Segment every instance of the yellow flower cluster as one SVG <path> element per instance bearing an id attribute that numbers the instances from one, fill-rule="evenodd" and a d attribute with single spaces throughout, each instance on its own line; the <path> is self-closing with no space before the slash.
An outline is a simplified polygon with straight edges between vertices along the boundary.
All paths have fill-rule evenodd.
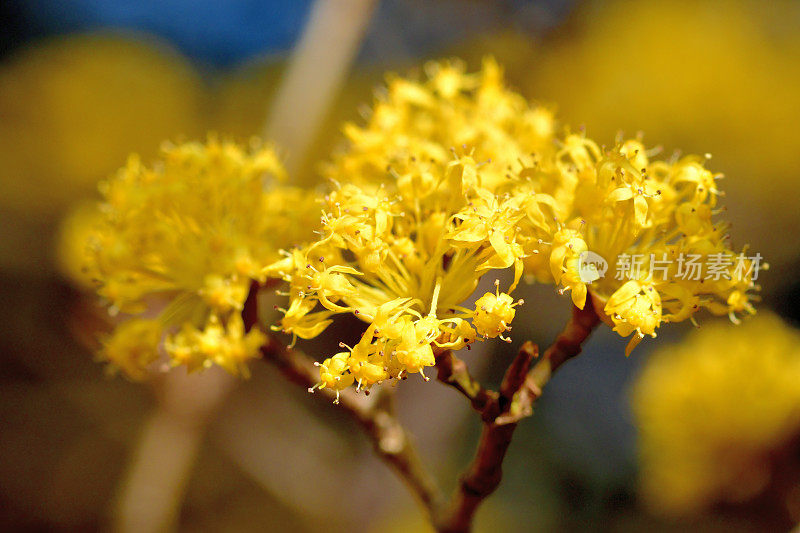
<path id="1" fill-rule="evenodd" d="M 662 349 L 648 362 L 636 384 L 632 400 L 639 429 L 643 495 L 653 508 L 669 514 L 691 514 L 715 503 L 745 501 L 759 494 L 771 480 L 769 456 L 800 433 L 800 334 L 773 315 L 763 315 L 736 329 L 724 324 L 710 325 L 693 334 L 681 344 Z"/>
<path id="2" fill-rule="evenodd" d="M 472 309 L 461 305 L 475 289 L 480 278 L 490 270 L 516 266 L 517 280 L 521 274 L 523 253 L 515 223 L 526 216 L 522 197 L 499 198 L 480 186 L 481 168 L 468 154 L 452 160 L 443 176 L 436 176 L 434 163 L 421 162 L 414 172 L 400 178 L 393 186 L 364 189 L 352 184 L 337 187 L 327 197 L 320 240 L 304 248 L 296 249 L 265 270 L 266 276 L 281 277 L 290 283 L 290 303 L 278 329 L 302 338 L 315 337 L 330 324 L 335 313 L 352 313 L 370 324 L 358 344 L 322 362 L 320 387 L 340 390 L 354 383 L 367 391 L 375 383 L 413 373 L 424 374 L 424 369 L 435 364 L 435 350 L 459 349 L 481 338 L 503 337 L 519 303 L 498 289 L 480 298 Z M 537 201 L 533 194 L 529 200 L 532 205 Z"/>
<path id="3" fill-rule="evenodd" d="M 149 168 L 133 155 L 126 166 L 100 187 L 105 201 L 100 206 L 102 218 L 90 237 L 88 270 L 99 283 L 98 293 L 108 302 L 112 314 L 122 313 L 134 316 L 121 324 L 105 344 L 104 357 L 133 377 L 143 377 L 146 368 L 159 358 L 159 346 L 174 365 L 185 364 L 190 371 L 218 364 L 233 373 L 246 373 L 245 361 L 256 356 L 264 335 L 255 329 L 245 334 L 241 312 L 252 281 L 261 279 L 261 267 L 279 258 L 278 249 L 309 239 L 319 208 L 306 191 L 277 184 L 286 173 L 272 149 L 253 145 L 248 151 L 236 145 L 211 139 L 207 142 L 164 146 L 161 161 Z"/>
<path id="4" fill-rule="evenodd" d="M 570 204 L 560 206 L 563 214 L 551 241 L 531 263 L 531 269 L 539 279 L 546 277 L 540 257 L 549 257 L 549 268 L 554 282 L 565 290 L 571 290 L 574 304 L 583 309 L 588 293 L 599 315 L 622 336 L 633 335 L 626 354 L 646 335 L 654 336 L 661 323 L 688 320 L 702 307 L 716 314 L 729 315 L 732 321 L 738 322 L 737 313 L 755 313 L 748 292 L 757 288 L 754 282 L 760 268 L 766 268 L 758 256 L 749 256 L 731 249 L 726 222 L 715 222 L 714 217 L 719 211 L 717 181 L 722 177 L 705 168 L 705 158 L 695 156 L 653 161 L 639 139 L 625 141 L 609 150 L 603 150 L 589 139 L 573 134 L 566 137 L 554 163 L 564 187 L 571 192 Z M 603 259 L 607 267 L 606 272 L 596 272 L 589 251 Z M 534 176 L 532 182 L 536 188 L 538 178 Z"/>
<path id="5" fill-rule="evenodd" d="M 504 335 L 514 315 L 511 293 L 524 271 L 527 277 L 571 291 L 574 304 L 582 309 L 589 297 L 601 316 L 624 337 L 635 333 L 628 350 L 663 322 L 689 319 L 702 306 L 716 313 L 753 312 L 747 292 L 754 288 L 752 261 L 719 266 L 713 279 L 683 280 L 680 260 L 687 255 L 700 260 L 733 254 L 726 242 L 725 224 L 715 222 L 718 177 L 704 167 L 704 159 L 692 156 L 672 161 L 653 161 L 639 140 L 628 140 L 606 150 L 579 134 L 555 138 L 552 114 L 544 108 L 530 106 L 522 97 L 506 88 L 497 63 L 487 60 L 478 74 L 466 73 L 458 62 L 430 63 L 424 82 L 392 77 L 364 126 L 345 125 L 349 145 L 325 170 L 335 187 L 328 197 L 320 236 L 316 243 L 292 252 L 264 272 L 291 282 L 290 303 L 279 328 L 302 339 L 316 336 L 330 324 L 335 313 L 353 313 L 369 324 L 360 342 L 322 363 L 320 386 L 340 390 L 355 382 L 360 389 L 432 366 L 436 350 L 461 348 L 480 338 Z M 507 292 L 483 295 L 474 309 L 462 307 L 486 272 L 514 267 L 514 281 Z M 647 255 L 635 272 L 616 280 L 622 256 Z M 608 261 L 609 275 L 584 260 L 590 250 Z M 657 263 L 652 257 L 671 262 L 655 277 Z"/>
<path id="6" fill-rule="evenodd" d="M 470 147 L 475 161 L 493 161 L 493 165 L 484 168 L 482 174 L 483 186 L 491 189 L 507 180 L 508 166 L 517 165 L 520 156 L 534 153 L 551 155 L 553 151 L 554 119 L 552 110 L 542 106 L 531 106 L 521 95 L 505 87 L 502 68 L 492 59 L 486 58 L 479 73 L 466 73 L 464 64 L 458 60 L 429 63 L 425 65 L 426 78 L 421 81 L 390 75 L 385 90 L 379 93 L 364 126 L 346 122 L 343 129 L 349 146 L 335 156 L 333 162 L 324 169 L 327 177 L 335 180 L 380 183 L 386 180 L 387 170 L 403 175 L 415 159 L 429 162 L 433 173 L 442 174 L 452 158 L 452 148 Z"/>

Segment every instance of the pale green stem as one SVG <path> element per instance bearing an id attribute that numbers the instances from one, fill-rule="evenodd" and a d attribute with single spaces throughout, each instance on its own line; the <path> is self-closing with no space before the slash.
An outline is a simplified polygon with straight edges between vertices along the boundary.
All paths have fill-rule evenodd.
<path id="1" fill-rule="evenodd" d="M 317 0 L 313 5 L 308 22 L 292 55 L 288 68 L 270 108 L 263 135 L 285 151 L 287 171 L 293 176 L 301 169 L 309 150 L 357 52 L 376 4 L 378 0 Z"/>
<path id="2" fill-rule="evenodd" d="M 233 377 L 219 369 L 213 369 L 200 374 L 184 375 L 180 369 L 164 375 L 156 390 L 160 399 L 158 407 L 144 426 L 130 461 L 119 486 L 112 517 L 112 530 L 123 533 L 154 533 L 174 530 L 184 498 L 185 488 L 192 471 L 199 447 L 205 435 L 208 422 L 236 382 Z"/>

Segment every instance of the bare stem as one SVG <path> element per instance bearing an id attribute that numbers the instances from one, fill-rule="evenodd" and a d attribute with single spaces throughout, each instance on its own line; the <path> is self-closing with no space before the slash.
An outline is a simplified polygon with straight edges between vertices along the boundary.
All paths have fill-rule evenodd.
<path id="1" fill-rule="evenodd" d="M 568 360 L 580 353 L 583 343 L 599 323 L 599 318 L 590 304 L 582 310 L 575 307 L 568 323 L 534 368 L 529 371 L 531 363 L 538 355 L 537 347 L 530 342 L 525 343 L 507 370 L 498 393 L 484 388 L 470 375 L 466 364 L 448 352 L 436 355 L 440 381 L 453 387 L 470 399 L 473 408 L 482 416 L 483 427 L 475 456 L 461 477 L 448 505 L 434 523 L 438 531 L 449 533 L 463 533 L 471 530 L 475 514 L 481 503 L 496 490 L 502 479 L 502 464 L 518 422 L 523 418 L 531 415 L 533 403 L 541 396 L 543 387 L 555 371 Z"/>
<path id="2" fill-rule="evenodd" d="M 383 390 L 377 393 L 377 397 L 369 398 L 365 395 L 356 393 L 354 389 L 347 389 L 339 392 L 338 407 L 346 411 L 361 428 L 370 440 L 378 457 L 392 468 L 414 495 L 433 520 L 439 513 L 441 493 L 434 479 L 425 468 L 414 445 L 412 436 L 401 423 L 395 413 L 393 396 L 390 391 Z M 272 364 L 290 381 L 306 389 L 313 387 L 319 380 L 319 372 L 311 358 L 300 352 L 286 347 L 282 341 L 271 336 L 261 350 L 263 358 Z M 258 287 L 254 284 L 246 302 L 243 313 L 247 330 L 257 325 L 256 298 Z M 332 403 L 337 397 L 336 392 L 328 388 L 316 391 L 315 395 Z"/>
<path id="3" fill-rule="evenodd" d="M 264 129 L 265 137 L 274 141 L 286 151 L 286 165 L 292 176 L 301 166 L 327 112 L 330 107 L 359 48 L 378 0 L 315 0 L 299 43 L 293 52 L 287 72 L 269 109 L 268 121 Z"/>
<path id="4" fill-rule="evenodd" d="M 433 478 L 426 470 L 415 448 L 412 437 L 395 415 L 392 395 L 378 393 L 378 401 L 369 401 L 365 395 L 360 395 L 352 389 L 346 389 L 339 393 L 338 407 L 345 410 L 359 425 L 370 440 L 377 455 L 394 470 L 428 512 L 433 517 L 440 500 L 440 492 Z M 314 386 L 319 380 L 319 372 L 309 357 L 297 351 L 286 348 L 282 342 L 272 338 L 262 348 L 262 354 L 265 360 L 276 366 L 281 373 L 291 381 L 307 389 Z M 336 393 L 329 389 L 322 389 L 315 392 L 331 402 L 336 398 Z"/>
<path id="5" fill-rule="evenodd" d="M 394 470 L 420 502 L 438 531 L 449 533 L 465 533 L 471 530 L 475 514 L 481 503 L 496 490 L 502 479 L 502 465 L 518 422 L 532 413 L 532 405 L 541 395 L 541 389 L 556 370 L 568 360 L 580 353 L 582 345 L 600 321 L 591 305 L 582 310 L 574 308 L 569 322 L 532 370 L 530 365 L 538 356 L 538 349 L 531 341 L 524 343 L 507 369 L 498 392 L 485 388 L 471 376 L 467 364 L 448 350 L 435 354 L 439 381 L 452 387 L 468 399 L 473 409 L 481 416 L 483 427 L 475 456 L 463 474 L 447 505 L 443 503 L 441 493 L 435 481 L 425 468 L 412 442 L 412 437 L 396 417 L 391 392 L 381 390 L 376 401 L 370 401 L 350 388 L 339 392 L 338 403 L 360 426 L 372 443 L 377 455 Z M 274 364 L 285 377 L 304 388 L 312 388 L 318 382 L 318 372 L 309 357 L 288 347 L 271 336 L 261 350 L 264 359 Z M 256 295 L 259 287 L 254 283 L 244 309 L 245 325 L 248 330 L 258 324 Z M 335 391 L 323 388 L 318 395 L 332 401 L 337 397 Z"/>
<path id="6" fill-rule="evenodd" d="M 454 388 L 467 398 L 475 411 L 482 413 L 488 409 L 493 412 L 498 403 L 498 393 L 484 388 L 479 382 L 472 377 L 465 362 L 448 350 L 436 354 L 437 380 Z"/>
<path id="7" fill-rule="evenodd" d="M 111 529 L 119 533 L 168 531 L 175 529 L 187 482 L 210 421 L 214 418 L 217 410 L 236 383 L 233 377 L 218 368 L 199 375 L 187 375 L 181 372 L 170 372 L 153 380 L 158 406 L 143 427 L 127 470 L 120 484 L 112 517 Z"/>
<path id="8" fill-rule="evenodd" d="M 499 393 L 487 390 L 486 394 L 492 399 L 479 411 L 483 420 L 483 426 L 476 454 L 469 466 L 461 477 L 448 505 L 434 524 L 438 531 L 450 533 L 470 531 L 475 513 L 482 501 L 496 490 L 502 479 L 502 464 L 509 446 L 518 421 L 527 415 L 527 411 L 513 408 L 520 388 L 524 385 L 526 376 L 531 363 L 538 353 L 535 345 L 526 341 L 506 372 Z"/>

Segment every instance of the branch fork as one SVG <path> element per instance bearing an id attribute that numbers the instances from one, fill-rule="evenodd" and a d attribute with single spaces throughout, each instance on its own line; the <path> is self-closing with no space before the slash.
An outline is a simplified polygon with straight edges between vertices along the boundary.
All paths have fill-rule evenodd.
<path id="1" fill-rule="evenodd" d="M 580 353 L 582 344 L 601 321 L 591 305 L 582 310 L 574 307 L 572 316 L 553 344 L 539 357 L 538 347 L 529 341 L 524 343 L 506 370 L 498 391 L 487 389 L 470 374 L 467 364 L 447 349 L 435 354 L 438 380 L 456 390 L 468 399 L 473 410 L 480 415 L 483 426 L 475 456 L 459 479 L 458 485 L 449 499 L 445 500 L 435 480 L 425 468 L 413 443 L 413 438 L 396 416 L 393 391 L 385 386 L 368 398 L 351 389 L 340 391 L 338 397 L 339 408 L 347 411 L 369 438 L 377 455 L 392 468 L 415 496 L 437 530 L 448 533 L 463 533 L 471 530 L 474 516 L 480 504 L 497 489 L 502 479 L 502 464 L 518 423 L 533 413 L 533 405 L 554 372 L 567 361 Z M 286 378 L 304 388 L 313 388 L 319 378 L 312 358 L 287 346 L 272 335 L 260 350 L 263 358 L 274 365 Z M 253 285 L 242 312 L 247 330 L 258 325 L 257 296 L 258 284 Z M 337 393 L 329 389 L 321 389 L 316 394 L 330 401 L 336 399 Z"/>

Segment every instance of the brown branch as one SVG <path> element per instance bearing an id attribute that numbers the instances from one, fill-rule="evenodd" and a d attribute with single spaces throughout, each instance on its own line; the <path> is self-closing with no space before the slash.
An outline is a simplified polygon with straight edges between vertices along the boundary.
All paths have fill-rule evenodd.
<path id="1" fill-rule="evenodd" d="M 441 497 L 439 489 L 431 475 L 426 470 L 413 444 L 412 437 L 395 415 L 392 394 L 379 394 L 378 401 L 369 402 L 364 395 L 360 395 L 352 389 L 340 391 L 338 407 L 346 411 L 359 425 L 370 440 L 377 455 L 385 462 L 391 466 L 433 518 L 437 512 Z M 271 338 L 262 348 L 262 354 L 265 360 L 275 365 L 282 374 L 291 381 L 307 389 L 314 386 L 319 380 L 319 372 L 310 358 L 300 352 L 287 348 L 281 341 Z M 332 403 L 337 394 L 330 389 L 323 389 L 314 392 Z"/>
<path id="2" fill-rule="evenodd" d="M 340 391 L 338 398 L 338 407 L 345 410 L 363 430 L 370 440 L 377 455 L 394 470 L 428 512 L 432 520 L 440 513 L 441 493 L 435 481 L 425 468 L 413 444 L 413 438 L 396 417 L 392 394 L 384 390 L 380 391 L 375 401 L 368 400 L 365 395 L 359 395 L 353 388 Z M 260 348 L 263 359 L 272 364 L 290 381 L 306 389 L 313 387 L 319 380 L 319 372 L 311 358 L 300 352 L 286 347 L 284 343 L 273 336 L 269 336 L 267 342 Z M 247 331 L 258 325 L 257 298 L 258 286 L 253 284 L 242 313 Z M 336 392 L 328 388 L 316 391 L 315 395 L 332 403 L 337 397 Z"/>
<path id="3" fill-rule="evenodd" d="M 469 400 L 474 410 L 482 414 L 483 419 L 492 419 L 500 413 L 497 411 L 499 396 L 497 392 L 485 388 L 471 376 L 467 364 L 450 351 L 446 350 L 435 354 L 437 373 L 437 379 L 441 382 L 456 389 Z"/>
<path id="4" fill-rule="evenodd" d="M 475 513 L 482 502 L 497 489 L 502 479 L 502 464 L 518 422 L 532 413 L 532 405 L 541 395 L 541 389 L 556 370 L 568 360 L 580 353 L 582 345 L 600 321 L 591 305 L 582 310 L 574 308 L 571 319 L 532 371 L 529 366 L 538 355 L 538 347 L 527 341 L 507 369 L 498 392 L 485 388 L 471 376 L 467 365 L 450 351 L 436 353 L 437 379 L 452 387 L 469 399 L 473 409 L 481 415 L 483 427 L 475 456 L 463 474 L 447 506 L 442 505 L 441 494 L 435 482 L 423 465 L 413 445 L 411 436 L 395 416 L 392 395 L 382 391 L 375 402 L 368 402 L 351 388 L 339 392 L 339 407 L 349 413 L 369 437 L 378 456 L 394 470 L 426 509 L 436 529 L 442 533 L 470 532 Z M 304 388 L 312 388 L 320 377 L 312 359 L 297 351 L 290 349 L 272 336 L 261 349 L 264 359 L 274 364 L 285 377 Z M 242 313 L 247 331 L 258 324 L 257 302 L 256 298 L 258 286 L 254 283 Z M 337 398 L 335 390 L 323 389 L 317 394 L 330 400 Z"/>
<path id="5" fill-rule="evenodd" d="M 487 404 L 481 414 L 484 421 L 481 435 L 475 457 L 461 478 L 449 504 L 435 524 L 438 531 L 450 533 L 469 531 L 476 511 L 482 501 L 496 490 L 502 479 L 502 464 L 518 421 L 528 413 L 513 414 L 517 395 L 523 385 L 532 360 L 537 356 L 537 347 L 530 342 L 526 342 L 506 372 L 500 388 L 500 393 L 494 393 L 495 401 Z M 487 416 L 490 411 L 495 414 L 491 418 Z"/>
<path id="6" fill-rule="evenodd" d="M 552 374 L 567 361 L 580 353 L 583 343 L 601 321 L 591 305 L 587 305 L 583 310 L 574 307 L 570 320 L 533 369 L 529 370 L 531 363 L 538 355 L 537 347 L 530 342 L 525 343 L 507 370 L 498 393 L 485 389 L 470 376 L 467 365 L 448 352 L 438 355 L 439 380 L 455 388 L 470 399 L 474 409 L 482 415 L 483 428 L 475 456 L 462 476 L 449 504 L 435 524 L 438 531 L 449 533 L 470 532 L 475 513 L 482 502 L 497 489 L 502 479 L 502 464 L 518 422 L 523 418 L 531 415 L 533 404 L 542 394 L 542 388 L 549 380 Z"/>

